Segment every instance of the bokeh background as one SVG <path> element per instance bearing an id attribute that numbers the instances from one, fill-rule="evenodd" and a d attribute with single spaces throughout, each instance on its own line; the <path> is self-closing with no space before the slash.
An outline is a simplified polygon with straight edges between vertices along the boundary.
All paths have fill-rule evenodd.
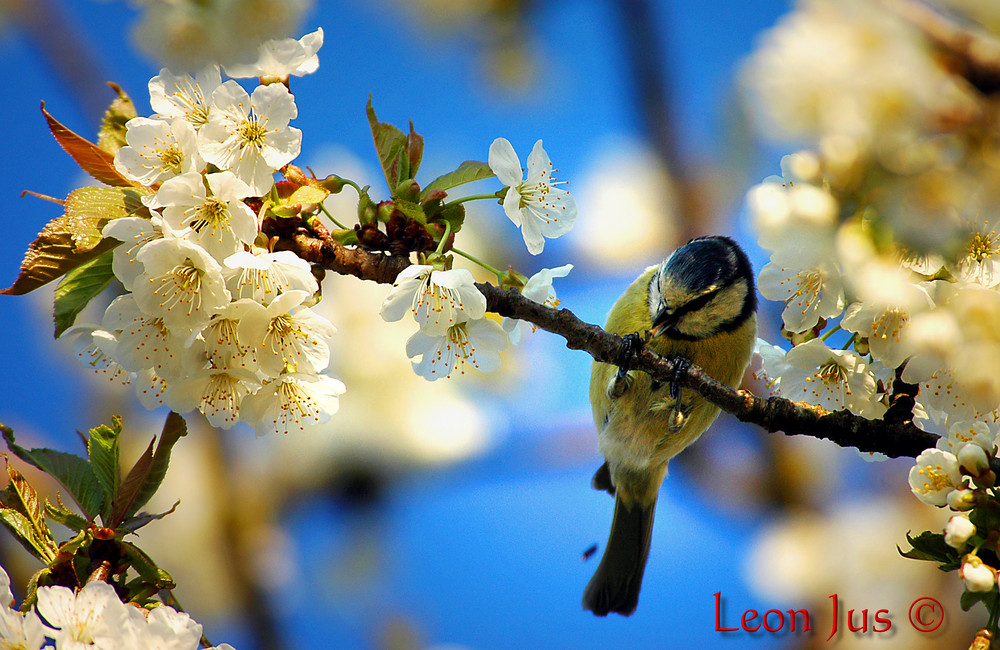
<path id="1" fill-rule="evenodd" d="M 959 579 L 897 555 L 907 532 L 943 527 L 945 515 L 911 498 L 905 477 L 912 461 L 867 462 L 851 449 L 749 429 L 724 414 L 699 442 L 675 460 L 661 494 L 640 607 L 631 618 L 598 619 L 580 608 L 580 596 L 598 561 L 611 522 L 612 500 L 588 485 L 601 460 L 586 398 L 590 358 L 537 331 L 505 356 L 501 372 L 428 383 L 412 374 L 402 348 L 412 324 L 383 322 L 376 313 L 387 287 L 328 276 L 321 309 L 339 328 L 330 372 L 348 384 L 339 412 L 322 432 L 260 440 L 244 425 L 219 433 L 193 415 L 154 509 L 182 500 L 175 514 L 142 530 L 139 541 L 179 582 L 176 594 L 214 643 L 229 642 L 239 648 L 798 648 L 827 647 L 832 593 L 846 610 L 890 611 L 890 632 L 843 633 L 829 642 L 841 647 L 957 648 L 982 621 L 958 610 Z M 296 1 L 289 36 L 325 29 L 318 73 L 292 81 L 304 137 L 299 166 L 349 177 L 385 196 L 364 112 L 369 93 L 380 118 L 404 127 L 410 119 L 427 142 L 419 180 L 426 182 L 469 159 L 485 160 L 492 139 L 506 136 L 523 158 L 540 137 L 581 208 L 575 230 L 532 259 L 498 206 L 479 201 L 471 209 L 462 247 L 497 266 L 510 263 L 526 274 L 572 262 L 574 271 L 555 285 L 563 305 L 588 322 L 602 323 L 615 297 L 642 269 L 694 235 L 725 232 L 750 250 L 757 269 L 766 261 L 743 217 L 742 196 L 795 147 L 761 140 L 741 91 L 741 62 L 794 3 L 771 0 L 660 2 L 652 0 L 318 0 L 310 6 Z M 162 67 L 157 17 L 140 4 L 78 0 L 0 0 L 0 64 L 7 88 L 0 106 L 1 285 L 14 281 L 24 249 L 59 207 L 20 193 L 26 189 L 60 198 L 90 181 L 50 138 L 38 104 L 76 131 L 91 137 L 113 94 L 103 82 L 116 81 L 148 116 L 147 80 Z M 160 427 L 166 412 L 145 412 L 130 393 L 79 368 L 67 343 L 52 341 L 50 286 L 26 297 L 0 297 L 0 417 L 25 445 L 80 451 L 76 434 L 123 412 L 133 458 Z M 811 609 L 813 632 L 717 632 L 716 592 L 724 627 L 737 627 L 743 610 Z M 933 635 L 916 634 L 906 621 L 909 604 L 920 596 L 937 596 L 947 609 L 945 624 Z M 0 534 L 0 560 L 20 586 L 38 567 L 10 540 Z M 777 342 L 781 306 L 763 304 L 761 336 Z M 327 204 L 350 219 L 349 190 Z M 36 471 L 17 466 L 47 494 L 55 492 Z M 480 181 L 469 193 L 497 190 L 496 181 Z"/>

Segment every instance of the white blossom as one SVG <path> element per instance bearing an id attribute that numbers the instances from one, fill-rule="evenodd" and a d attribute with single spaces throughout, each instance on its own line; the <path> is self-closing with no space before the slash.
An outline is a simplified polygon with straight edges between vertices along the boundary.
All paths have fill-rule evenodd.
<path id="1" fill-rule="evenodd" d="M 126 607 L 119 599 L 113 587 L 105 582 L 97 581 L 88 584 L 75 594 L 71 589 L 60 586 L 38 587 L 36 609 L 47 625 L 55 629 L 47 631 L 47 635 L 54 638 L 57 650 L 83 648 L 92 644 L 100 648 L 112 649 L 122 647 L 122 636 L 127 617 Z"/>
<path id="2" fill-rule="evenodd" d="M 255 427 L 259 436 L 266 432 L 285 433 L 294 430 L 303 431 L 305 427 L 325 423 L 339 409 L 339 396 L 347 390 L 342 382 L 329 376 L 297 372 L 283 374 L 272 380 L 266 381 L 261 389 L 245 398 L 241 407 L 243 419 Z"/>
<path id="3" fill-rule="evenodd" d="M 399 273 L 392 288 L 386 296 L 380 311 L 382 318 L 388 322 L 399 321 L 408 309 L 412 312 L 420 328 L 430 334 L 440 334 L 456 323 L 466 320 L 475 320 L 483 317 L 486 309 L 486 299 L 475 285 L 473 275 L 467 269 L 437 270 L 428 265 L 411 265 Z"/>
<path id="4" fill-rule="evenodd" d="M 767 388 L 776 393 L 780 391 L 781 377 L 790 369 L 786 359 L 786 352 L 783 348 L 772 344 L 758 337 L 755 344 L 754 353 L 761 358 L 761 368 L 754 372 L 754 378 L 764 382 Z"/>
<path id="5" fill-rule="evenodd" d="M 45 642 L 46 631 L 45 627 L 34 611 L 23 614 L 3 605 L 0 609 L 0 648 L 7 650 L 39 650 Z"/>
<path id="6" fill-rule="evenodd" d="M 115 382 L 124 385 L 129 384 L 131 380 L 130 373 L 117 360 L 116 352 L 119 338 L 113 333 L 93 325 L 79 324 L 67 328 L 60 337 L 68 340 L 72 340 L 74 353 L 82 365 Z"/>
<path id="7" fill-rule="evenodd" d="M 243 310 L 238 329 L 240 340 L 256 349 L 256 355 L 260 370 L 271 378 L 285 372 L 313 373 L 323 371 L 330 363 L 330 350 L 328 340 L 336 331 L 332 323 L 300 304 L 310 296 L 305 291 L 291 290 L 278 296 L 266 307 L 250 303 Z"/>
<path id="8" fill-rule="evenodd" d="M 258 86 L 250 96 L 237 82 L 230 80 L 218 87 L 212 95 L 212 106 L 208 121 L 198 133 L 199 150 L 203 158 L 223 170 L 229 170 L 249 185 L 253 194 L 259 196 L 266 194 L 273 184 L 273 173 L 299 155 L 302 132 L 288 124 L 298 114 L 293 97 L 286 87 L 280 83 Z"/>
<path id="9" fill-rule="evenodd" d="M 309 263 L 290 251 L 269 252 L 257 247 L 253 247 L 248 251 L 235 253 L 224 260 L 224 275 L 229 289 L 234 299 L 246 298 L 265 305 L 269 304 L 280 293 L 292 290 L 301 290 L 313 295 L 319 290 L 319 286 L 311 271 Z"/>
<path id="10" fill-rule="evenodd" d="M 204 414 L 212 426 L 228 429 L 235 425 L 240 419 L 240 406 L 246 396 L 259 388 L 260 383 L 252 372 L 239 368 L 212 368 L 189 374 L 186 378 L 169 383 L 164 400 L 177 412 L 184 413 L 197 409 Z"/>
<path id="11" fill-rule="evenodd" d="M 220 263 L 233 254 L 244 250 L 244 245 L 252 244 L 258 233 L 255 213 L 241 200 L 251 195 L 250 187 L 231 172 L 226 171 L 204 175 L 194 172 L 180 175 L 164 182 L 155 196 L 156 206 L 162 206 L 163 219 L 179 236 L 204 248 Z M 206 180 L 211 193 L 205 187 Z"/>
<path id="12" fill-rule="evenodd" d="M 835 350 L 828 348 L 822 340 L 817 338 L 796 346 L 786 354 L 787 369 L 781 376 L 780 387 L 781 395 L 791 400 L 804 401 L 832 410 L 847 409 L 856 414 L 871 418 L 880 416 L 886 408 L 876 398 L 876 383 L 869 365 L 857 354 L 848 350 Z"/>
<path id="13" fill-rule="evenodd" d="M 148 368 L 154 369 L 160 376 L 171 378 L 181 376 L 184 370 L 185 356 L 191 354 L 182 337 L 171 332 L 162 317 L 146 315 L 139 307 L 133 294 L 126 294 L 116 298 L 109 306 L 102 320 L 102 326 L 107 330 L 119 332 L 114 350 L 114 357 L 122 367 L 130 372 L 136 372 Z"/>
<path id="14" fill-rule="evenodd" d="M 225 287 L 219 263 L 200 247 L 182 239 L 161 239 L 145 244 L 135 258 L 144 265 L 144 271 L 134 282 L 134 296 L 139 307 L 148 315 L 162 318 L 167 328 L 180 336 L 186 336 L 204 326 L 212 315 L 230 302 L 230 295 Z"/>
<path id="15" fill-rule="evenodd" d="M 981 421 L 959 420 L 949 426 L 947 435 L 939 438 L 936 447 L 941 450 L 950 452 L 957 457 L 962 448 L 970 444 L 978 446 L 988 453 L 993 453 L 994 445 L 994 435 L 988 425 Z"/>
<path id="16" fill-rule="evenodd" d="M 558 306 L 559 302 L 552 284 L 555 277 L 566 277 L 574 265 L 568 264 L 552 269 L 543 269 L 529 278 L 521 292 L 522 296 L 540 304 L 554 308 Z M 526 325 L 520 320 L 504 317 L 501 324 L 502 328 L 507 332 L 512 344 L 517 345 L 522 337 L 522 330 Z M 529 324 L 533 332 L 535 327 Z"/>
<path id="17" fill-rule="evenodd" d="M 997 231 L 995 222 L 981 217 L 971 226 L 962 256 L 959 260 L 957 267 L 957 276 L 962 280 L 975 283 L 986 288 L 993 288 L 1000 284 L 1000 235 Z"/>
<path id="18" fill-rule="evenodd" d="M 257 369 L 256 348 L 239 337 L 238 330 L 239 322 L 248 309 L 255 309 L 259 306 L 251 300 L 241 299 L 231 303 L 215 314 L 203 330 L 193 336 L 200 337 L 203 342 L 207 359 L 213 368 L 241 368 L 253 371 Z M 191 340 L 187 345 L 191 345 L 195 342 Z"/>
<path id="19" fill-rule="evenodd" d="M 196 132 L 189 122 L 179 117 L 168 120 L 135 117 L 126 122 L 126 146 L 121 147 L 115 154 L 114 162 L 116 169 L 126 177 L 147 186 L 154 184 L 183 173 L 200 171 L 204 164 L 197 148 Z"/>
<path id="20" fill-rule="evenodd" d="M 844 310 L 844 293 L 839 269 L 835 264 L 822 259 L 813 264 L 805 265 L 792 264 L 784 265 L 771 261 L 760 270 L 758 285 L 761 295 L 768 299 L 786 303 L 781 317 L 787 331 L 798 333 L 805 332 L 815 327 L 821 318 L 828 319 L 838 316 Z"/>
<path id="21" fill-rule="evenodd" d="M 213 65 L 205 68 L 192 77 L 186 74 L 176 75 L 165 68 L 161 69 L 159 74 L 151 79 L 148 85 L 151 106 L 160 118 L 171 119 L 179 116 L 189 122 L 197 131 L 208 121 L 211 96 L 221 83 L 221 74 L 218 65 Z"/>
<path id="22" fill-rule="evenodd" d="M 113 252 L 112 267 L 115 276 L 127 290 L 132 291 L 134 281 L 143 271 L 142 265 L 136 262 L 135 257 L 141 247 L 153 240 L 173 236 L 169 228 L 165 229 L 162 220 L 158 215 L 150 219 L 135 217 L 123 217 L 109 221 L 102 230 L 103 237 L 116 239 L 122 242 Z M 143 198 L 152 198 L 153 194 Z"/>
<path id="23" fill-rule="evenodd" d="M 526 246 L 531 254 L 536 255 L 542 252 L 545 238 L 556 238 L 571 230 L 577 215 L 577 207 L 575 201 L 568 191 L 555 186 L 559 183 L 552 175 L 552 164 L 542 145 L 542 139 L 536 142 L 528 158 L 527 177 L 523 179 L 520 161 L 510 142 L 503 138 L 497 138 L 491 145 L 489 152 L 489 166 L 500 181 L 509 187 L 503 202 L 505 212 L 510 220 L 521 229 Z"/>
<path id="24" fill-rule="evenodd" d="M 414 333 L 406 342 L 406 353 L 409 358 L 422 357 L 411 364 L 415 372 L 431 382 L 442 377 L 450 377 L 457 367 L 463 375 L 465 366 L 469 365 L 482 372 L 491 372 L 499 368 L 501 363 L 499 352 L 508 346 L 508 337 L 498 323 L 486 318 L 455 323 L 442 333 L 435 335 L 421 329 Z"/>
<path id="25" fill-rule="evenodd" d="M 320 28 L 297 40 L 292 38 L 267 40 L 259 47 L 257 60 L 251 64 L 230 64 L 225 66 L 225 71 L 228 76 L 236 78 L 265 77 L 283 79 L 293 76 L 301 76 L 315 72 L 319 67 L 318 50 L 323 46 L 324 31 Z"/>
<path id="26" fill-rule="evenodd" d="M 953 454 L 936 449 L 926 449 L 916 458 L 916 464 L 910 469 L 908 480 L 912 491 L 922 502 L 940 507 L 947 505 L 949 493 L 962 487 L 962 477 L 957 459 Z"/>
<path id="27" fill-rule="evenodd" d="M 132 381 L 136 395 L 143 407 L 150 411 L 166 404 L 165 397 L 169 384 L 169 382 L 161 377 L 151 368 L 147 368 L 136 373 Z"/>

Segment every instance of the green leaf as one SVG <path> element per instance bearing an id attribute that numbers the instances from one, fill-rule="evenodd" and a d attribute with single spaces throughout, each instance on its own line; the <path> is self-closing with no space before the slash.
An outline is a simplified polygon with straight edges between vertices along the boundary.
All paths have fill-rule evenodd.
<path id="1" fill-rule="evenodd" d="M 82 169 L 99 181 L 108 185 L 116 187 L 123 187 L 134 186 L 134 183 L 120 174 L 115 167 L 113 154 L 88 141 L 61 124 L 45 110 L 44 102 L 42 102 L 41 110 L 53 135 L 64 150 L 79 164 Z"/>
<path id="2" fill-rule="evenodd" d="M 79 251 L 74 240 L 69 219 L 64 215 L 49 222 L 29 247 L 22 262 L 18 277 L 10 287 L 0 290 L 0 294 L 15 295 L 23 295 L 60 277 L 69 271 L 114 248 L 120 243 L 115 240 L 106 239 L 92 249 L 84 252 Z"/>
<path id="3" fill-rule="evenodd" d="M 357 230 L 352 229 L 339 229 L 331 232 L 331 237 L 339 243 L 345 246 L 353 246 L 358 244 Z"/>
<path id="4" fill-rule="evenodd" d="M 43 448 L 28 450 L 16 444 L 13 432 L 10 428 L 0 424 L 0 429 L 9 449 L 19 458 L 51 476 L 63 486 L 88 518 L 92 521 L 100 510 L 104 497 L 103 491 L 88 461 L 81 457 L 64 452 Z"/>
<path id="5" fill-rule="evenodd" d="M 408 178 L 415 178 L 420 166 L 424 149 L 424 140 L 422 136 L 414 131 L 412 119 L 409 123 L 409 134 L 407 142 L 407 152 L 409 171 Z"/>
<path id="6" fill-rule="evenodd" d="M 120 453 L 119 440 L 122 424 L 120 416 L 114 416 L 112 426 L 101 425 L 90 430 L 90 436 L 88 442 L 88 453 L 91 466 L 104 494 L 104 499 L 101 513 L 104 524 L 108 525 L 113 501 L 118 491 L 120 479 L 119 457 Z"/>
<path id="7" fill-rule="evenodd" d="M 409 159 L 406 152 L 408 138 L 401 130 L 390 124 L 378 121 L 369 96 L 366 110 L 376 150 L 386 181 L 390 190 L 396 187 L 400 180 L 413 177 L 409 174 Z"/>
<path id="8" fill-rule="evenodd" d="M 463 226 L 466 213 L 464 205 L 459 204 L 450 206 L 444 210 L 437 216 L 436 220 L 443 220 L 449 222 L 452 234 L 459 232 Z"/>
<path id="9" fill-rule="evenodd" d="M 421 196 L 426 198 L 430 193 L 436 190 L 446 190 L 460 185 L 496 176 L 487 163 L 471 160 L 466 160 L 456 170 L 438 177 L 423 189 Z"/>
<path id="10" fill-rule="evenodd" d="M 87 519 L 68 509 L 60 500 L 57 506 L 46 500 L 45 505 L 45 510 L 49 518 L 73 530 L 78 532 L 87 528 L 90 523 Z"/>
<path id="11" fill-rule="evenodd" d="M 421 205 L 400 199 L 396 199 L 394 202 L 395 208 L 397 209 L 409 220 L 415 221 L 421 224 L 426 224 L 426 217 L 423 209 Z"/>
<path id="12" fill-rule="evenodd" d="M 55 338 L 59 338 L 66 329 L 73 325 L 77 316 L 93 298 L 100 294 L 114 278 L 112 267 L 113 251 L 109 251 L 70 271 L 61 280 L 55 291 L 54 310 Z"/>
<path id="13" fill-rule="evenodd" d="M 22 475 L 10 464 L 6 454 L 2 454 L 7 466 L 7 471 L 10 481 L 8 485 L 0 494 L 0 516 L 25 547 L 32 551 L 36 556 L 48 565 L 54 558 L 57 546 L 45 518 L 45 509 L 36 492 Z"/>
<path id="14" fill-rule="evenodd" d="M 169 573 L 159 568 L 148 555 L 133 544 L 123 541 L 121 544 L 121 551 L 125 558 L 129 560 L 132 566 L 143 579 L 155 585 L 160 589 L 171 589 L 175 587 L 175 583 Z"/>
<path id="15" fill-rule="evenodd" d="M 982 599 L 982 592 L 976 592 L 964 591 L 961 596 L 960 601 L 960 606 L 963 611 L 967 611 L 976 603 Z"/>
<path id="16" fill-rule="evenodd" d="M 132 532 L 154 521 L 162 519 L 175 511 L 181 500 L 177 500 L 169 510 L 161 513 L 147 513 L 143 512 L 131 517 L 125 522 L 119 526 L 118 530 L 128 532 Z"/>
<path id="17" fill-rule="evenodd" d="M 911 537 L 908 531 L 906 536 L 913 549 L 904 553 L 897 545 L 898 552 L 907 558 L 948 563 L 955 561 L 957 557 L 957 551 L 945 543 L 943 534 L 925 531 L 916 537 Z"/>
<path id="18" fill-rule="evenodd" d="M 0 506 L 0 521 L 12 534 L 17 541 L 32 555 L 47 565 L 55 556 L 47 551 L 44 545 L 38 543 L 34 536 L 34 531 L 30 520 L 23 514 L 13 509 Z"/>
<path id="19" fill-rule="evenodd" d="M 126 145 L 126 129 L 125 124 L 131 119 L 138 115 L 134 104 L 127 94 L 117 84 L 110 82 L 108 84 L 117 95 L 105 113 L 98 135 L 97 147 L 113 155 L 122 147 Z"/>
<path id="20" fill-rule="evenodd" d="M 92 249 L 102 241 L 102 229 L 111 220 L 129 216 L 138 216 L 149 217 L 148 209 L 140 202 L 144 193 L 133 188 L 93 187 L 84 187 L 73 191 L 68 195 L 64 205 L 70 228 L 78 252 Z"/>
<path id="21" fill-rule="evenodd" d="M 149 501 L 159 488 L 168 469 L 171 452 L 173 447 L 179 439 L 187 434 L 186 423 L 181 415 L 171 411 L 165 421 L 149 470 L 135 495 L 134 499 L 125 512 L 125 520 L 131 517 Z"/>
<path id="22" fill-rule="evenodd" d="M 329 196 L 330 192 L 324 188 L 317 185 L 304 185 L 297 188 L 284 202 L 287 204 L 300 204 L 321 203 Z"/>
<path id="23" fill-rule="evenodd" d="M 155 438 L 153 438 L 146 449 L 131 469 L 119 486 L 118 491 L 114 499 L 110 518 L 106 525 L 112 528 L 116 528 L 126 519 L 126 514 L 133 505 L 149 474 L 153 462 Z"/>
<path id="24" fill-rule="evenodd" d="M 51 576 L 51 569 L 46 566 L 35 573 L 30 577 L 26 589 L 26 595 L 20 606 L 20 613 L 27 613 L 31 611 L 37 601 L 37 589 L 39 585 L 44 586 L 49 583 Z"/>

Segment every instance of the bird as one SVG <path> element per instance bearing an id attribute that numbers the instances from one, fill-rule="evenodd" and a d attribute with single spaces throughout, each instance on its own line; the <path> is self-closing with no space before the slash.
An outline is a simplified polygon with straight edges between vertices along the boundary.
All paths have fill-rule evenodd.
<path id="1" fill-rule="evenodd" d="M 583 608 L 600 617 L 613 612 L 628 617 L 636 610 L 651 542 L 655 505 L 671 459 L 697 440 L 719 415 L 719 408 L 692 391 L 683 391 L 672 381 L 655 381 L 646 373 L 629 369 L 628 357 L 645 347 L 674 361 L 678 373 L 693 363 L 715 379 L 733 388 L 740 384 L 753 353 L 757 329 L 757 300 L 752 266 L 746 254 L 733 239 L 721 235 L 694 238 L 658 265 L 648 267 L 620 296 L 609 313 L 605 331 L 625 337 L 625 351 L 618 364 L 593 361 L 589 394 L 600 448 L 605 461 L 594 476 L 592 486 L 615 496 L 614 516 L 608 541 L 597 569 L 583 592 Z"/>

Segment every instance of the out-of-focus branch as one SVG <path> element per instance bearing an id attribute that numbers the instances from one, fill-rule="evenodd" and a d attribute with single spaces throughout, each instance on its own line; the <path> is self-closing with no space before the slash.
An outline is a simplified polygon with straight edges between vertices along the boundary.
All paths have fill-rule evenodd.
<path id="1" fill-rule="evenodd" d="M 877 452 L 892 457 L 915 457 L 925 449 L 935 446 L 938 436 L 918 429 L 912 422 L 912 396 L 899 386 L 894 392 L 898 394 L 888 416 L 880 420 L 869 420 L 844 410 L 831 412 L 823 408 L 778 397 L 762 398 L 744 390 L 735 390 L 717 381 L 693 364 L 684 372 L 678 373 L 673 360 L 662 357 L 646 348 L 637 355 L 631 368 L 646 372 L 659 381 L 673 381 L 700 394 L 741 421 L 758 425 L 770 432 L 782 431 L 789 435 L 802 435 L 829 440 L 843 447 L 854 447 L 864 452 Z M 622 338 L 581 320 L 567 309 L 554 309 L 528 299 L 513 289 L 502 289 L 487 283 L 476 284 L 486 298 L 488 311 L 507 317 L 528 321 L 540 328 L 562 336 L 569 348 L 585 351 L 598 361 L 612 363 L 621 357 L 625 346 Z M 302 258 L 336 272 L 352 274 L 362 279 L 391 284 L 397 273 L 410 264 L 404 256 L 387 256 L 358 249 L 347 249 L 334 242 L 313 238 L 303 227 L 281 246 L 295 252 Z M 346 266 L 340 261 L 349 257 L 351 263 Z"/>
<path id="2" fill-rule="evenodd" d="M 42 56 L 60 78 L 64 86 L 72 89 L 74 97 L 85 110 L 89 121 L 98 122 L 111 100 L 111 95 L 106 95 L 105 77 L 102 73 L 92 52 L 79 37 L 80 31 L 70 24 L 58 2 L 51 0 L 0 0 L 0 9 L 31 39 L 35 42 Z"/>
<path id="3" fill-rule="evenodd" d="M 671 83 L 666 30 L 659 30 L 654 4 L 648 0 L 614 0 L 612 4 L 619 17 L 620 39 L 639 114 L 640 124 L 657 156 L 672 179 L 677 192 L 678 240 L 682 242 L 706 232 L 711 208 L 705 201 L 706 192 L 699 191 L 699 178 L 690 161 L 685 159 L 678 136 L 678 121 L 674 102 L 671 96 Z"/>
<path id="4" fill-rule="evenodd" d="M 1000 41 L 985 31 L 960 24 L 952 18 L 929 6 L 915 0 L 882 0 L 883 4 L 918 28 L 937 46 L 949 54 L 963 68 L 958 71 L 983 93 L 988 94 L 1000 91 Z"/>

